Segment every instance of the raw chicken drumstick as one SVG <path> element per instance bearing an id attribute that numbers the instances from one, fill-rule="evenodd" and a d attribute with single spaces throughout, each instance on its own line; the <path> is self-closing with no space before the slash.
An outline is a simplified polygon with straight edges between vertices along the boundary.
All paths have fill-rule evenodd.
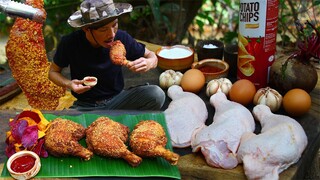
<path id="1" fill-rule="evenodd" d="M 175 165 L 177 164 L 179 157 L 179 155 L 164 148 L 167 142 L 167 138 L 165 132 L 163 128 L 160 124 L 153 120 L 146 120 L 138 123 L 134 128 L 130 136 L 130 146 L 135 154 L 136 154 L 142 157 L 162 157 L 167 160 L 170 164 Z"/>
<path id="2" fill-rule="evenodd" d="M 243 166 L 245 174 L 248 179 L 253 179 L 268 180 L 279 179 L 279 174 L 286 169 L 299 160 L 308 143 L 308 139 L 302 126 L 294 119 L 288 116 L 272 113 L 269 107 L 261 104 L 254 107 L 253 110 L 253 114 L 257 121 L 259 121 L 262 129 L 260 134 L 246 133 L 242 135 L 237 157 L 239 162 L 243 162 Z"/>
<path id="3" fill-rule="evenodd" d="M 128 163 L 134 167 L 139 165 L 141 163 L 142 159 L 128 150 L 125 144 L 128 138 L 129 131 L 128 127 L 112 120 L 107 117 L 100 117 L 92 123 L 86 130 L 86 142 L 88 146 L 88 149 L 99 155 L 108 157 L 121 158 L 125 159 Z"/>
<path id="4" fill-rule="evenodd" d="M 124 46 L 121 41 L 117 40 L 113 42 L 113 44 L 110 49 L 110 58 L 112 62 L 113 63 L 117 65 L 124 65 L 126 66 L 129 62 L 126 58 L 126 50 Z"/>
<path id="5" fill-rule="evenodd" d="M 168 107 L 164 112 L 169 133 L 171 138 L 171 142 L 173 147 L 182 148 L 190 146 L 192 137 L 196 134 L 196 132 L 205 127 L 205 122 L 208 117 L 208 111 L 205 102 L 197 95 L 193 93 L 189 92 L 184 92 L 180 85 L 174 85 L 169 88 L 167 92 L 168 96 L 172 99 Z"/>
<path id="6" fill-rule="evenodd" d="M 228 100 L 227 96 L 222 92 L 218 92 L 210 97 L 210 103 L 215 109 L 215 113 L 213 119 L 213 123 L 203 128 L 196 133 L 193 137 L 191 141 L 192 151 L 195 152 L 201 151 L 205 158 L 208 165 L 213 167 L 217 167 L 225 169 L 231 169 L 235 168 L 238 164 L 237 155 L 237 150 L 239 146 L 241 137 L 244 133 L 251 132 L 255 131 L 255 124 L 254 119 L 251 113 L 247 108 L 240 104 L 232 101 Z"/>
<path id="7" fill-rule="evenodd" d="M 82 125 L 77 123 L 70 120 L 58 118 L 50 122 L 48 130 L 46 132 L 44 145 L 46 149 L 51 155 L 59 157 L 62 156 L 68 156 L 68 155 L 81 157 L 85 160 L 89 160 L 93 155 L 93 153 L 79 144 L 80 143 L 77 142 L 85 136 L 85 129 Z"/>

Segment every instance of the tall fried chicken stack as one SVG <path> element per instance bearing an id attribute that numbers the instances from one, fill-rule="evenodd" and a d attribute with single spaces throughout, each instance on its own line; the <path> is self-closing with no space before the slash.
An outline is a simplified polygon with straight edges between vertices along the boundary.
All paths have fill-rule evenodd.
<path id="1" fill-rule="evenodd" d="M 117 158 L 121 158 L 125 159 L 128 163 L 134 167 L 139 165 L 141 163 L 142 159 L 128 150 L 125 144 L 128 138 L 129 131 L 128 127 L 112 120 L 107 117 L 100 117 L 92 123 L 86 130 L 86 142 L 88 146 L 88 149 L 99 155 L 109 157 Z"/>
<path id="2" fill-rule="evenodd" d="M 93 153 L 79 144 L 78 141 L 81 139 L 85 136 L 85 129 L 82 125 L 77 123 L 70 120 L 58 118 L 49 123 L 49 127 L 47 131 L 46 132 L 45 139 L 45 143 L 44 145 L 46 149 L 51 155 L 59 157 L 64 156 L 77 156 L 82 158 L 85 160 L 89 160 L 93 155 Z"/>
<path id="3" fill-rule="evenodd" d="M 142 157 L 162 157 L 167 160 L 170 164 L 175 165 L 178 163 L 179 155 L 167 149 L 165 149 L 165 146 L 167 142 L 167 138 L 164 130 L 162 126 L 157 122 L 153 120 L 146 120 L 138 123 L 134 128 L 130 136 L 130 146 L 135 154 Z"/>
<path id="4" fill-rule="evenodd" d="M 50 64 L 47 58 L 44 39 L 42 30 L 43 24 L 26 19 L 17 17 L 12 27 L 6 47 L 6 54 L 8 59 L 8 63 L 11 69 L 14 78 L 27 98 L 29 105 L 35 109 L 46 110 L 55 110 L 59 103 L 59 98 L 65 95 L 65 89 L 62 88 L 56 85 L 48 79 L 48 75 Z M 43 0 L 27 0 L 26 3 L 45 12 L 43 5 Z"/>

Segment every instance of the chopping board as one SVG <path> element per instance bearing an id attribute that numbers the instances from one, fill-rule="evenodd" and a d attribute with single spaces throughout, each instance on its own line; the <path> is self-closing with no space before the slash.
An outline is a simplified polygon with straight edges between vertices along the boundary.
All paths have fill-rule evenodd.
<path id="1" fill-rule="evenodd" d="M 178 165 L 178 168 L 181 174 L 181 178 L 190 180 L 197 179 L 206 179 L 223 180 L 230 179 L 245 180 L 247 179 L 244 172 L 242 164 L 239 165 L 235 168 L 231 170 L 227 170 L 208 166 L 202 154 L 198 153 L 194 153 L 192 154 L 188 154 L 180 157 Z M 297 171 L 296 170 L 296 166 L 292 166 L 283 172 L 279 175 L 280 179 L 290 179 L 295 176 L 293 172 Z"/>

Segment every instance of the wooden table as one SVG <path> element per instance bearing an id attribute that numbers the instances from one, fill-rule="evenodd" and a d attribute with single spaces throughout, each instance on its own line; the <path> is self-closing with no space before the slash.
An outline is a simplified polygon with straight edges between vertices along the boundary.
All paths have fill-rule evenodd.
<path id="1" fill-rule="evenodd" d="M 308 139 L 308 144 L 300 160 L 295 164 L 280 174 L 280 179 L 303 179 L 310 168 L 313 161 L 317 161 L 319 160 L 314 158 L 319 158 L 317 155 L 320 145 L 320 69 L 317 69 L 318 77 L 318 82 L 314 90 L 310 94 L 312 98 L 312 107 L 306 115 L 295 119 L 302 125 L 307 135 Z M 205 161 L 204 157 L 200 153 L 194 154 L 195 153 L 182 156 L 179 161 L 178 166 L 182 176 L 182 179 L 213 179 L 217 180 L 234 179 L 240 180 L 242 179 L 246 179 L 242 165 L 238 165 L 235 169 L 229 170 L 224 170 L 222 169 L 209 167 Z M 147 45 L 147 47 L 153 51 L 157 50 L 160 46 L 143 42 Z"/>
<path id="2" fill-rule="evenodd" d="M 309 112 L 305 115 L 296 119 L 303 127 L 308 137 L 308 144 L 300 160 L 295 164 L 280 174 L 280 179 L 303 179 L 308 169 L 310 168 L 313 161 L 315 159 L 320 146 L 320 78 L 319 77 L 317 86 L 311 93 L 312 99 L 312 106 Z M 194 154 L 190 153 L 190 148 L 188 149 L 176 149 L 174 150 L 182 155 L 179 161 L 178 166 L 181 173 L 182 179 L 246 179 L 242 166 L 242 165 L 237 166 L 235 169 L 227 170 L 209 167 L 200 153 Z M 9 118 L 15 117 L 15 114 L 22 111 L 9 110 L 0 110 L 0 139 L 3 139 L 0 142 L 0 170 L 2 173 L 2 168 L 6 158 L 4 154 L 5 144 L 4 142 L 5 136 L 4 132 L 10 129 L 7 124 Z M 61 111 L 44 111 L 44 113 L 75 115 L 82 113 L 74 110 L 65 110 Z M 134 114 L 142 112 L 104 111 L 93 111 L 89 113 L 106 114 L 130 113 Z M 144 42 L 150 50 L 154 51 L 160 47 L 160 46 Z M 320 75 L 320 70 L 318 70 L 318 78 Z M 212 118 L 212 116 L 208 118 Z"/>

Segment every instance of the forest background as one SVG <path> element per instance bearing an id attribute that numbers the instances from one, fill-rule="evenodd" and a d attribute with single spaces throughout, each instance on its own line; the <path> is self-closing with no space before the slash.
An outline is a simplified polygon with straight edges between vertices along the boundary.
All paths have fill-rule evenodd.
<path id="1" fill-rule="evenodd" d="M 134 38 L 145 41 L 161 45 L 169 45 L 182 44 L 194 47 L 198 40 L 213 39 L 223 40 L 226 44 L 237 43 L 238 26 L 239 20 L 238 16 L 239 8 L 239 0 L 113 0 L 116 2 L 126 2 L 133 5 L 133 12 L 125 15 L 120 18 L 119 25 L 120 28 L 130 33 Z M 315 24 L 320 30 L 320 18 L 318 15 L 320 12 L 320 0 L 279 0 L 279 14 L 277 43 L 283 47 L 294 47 L 297 40 L 302 39 L 304 35 L 298 32 L 294 22 L 300 21 L 303 23 L 308 20 Z M 44 0 L 47 17 L 44 28 L 44 32 L 47 52 L 55 49 L 61 37 L 75 30 L 67 24 L 67 20 L 70 15 L 78 9 L 82 0 Z M 0 36 L 7 36 L 14 21 L 14 17 L 9 17 L 0 13 Z M 311 34 L 311 30 L 306 32 Z"/>

